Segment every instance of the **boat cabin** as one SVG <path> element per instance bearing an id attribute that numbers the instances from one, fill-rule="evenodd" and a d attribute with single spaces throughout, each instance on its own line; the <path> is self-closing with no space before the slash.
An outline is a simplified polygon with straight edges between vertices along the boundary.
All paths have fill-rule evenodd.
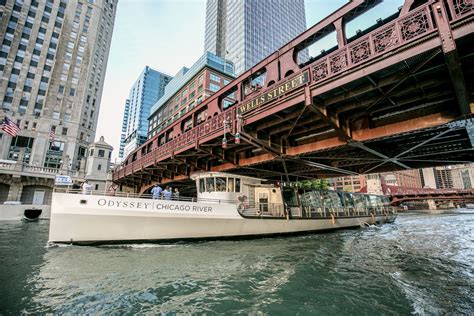
<path id="1" fill-rule="evenodd" d="M 199 201 L 237 203 L 242 211 L 245 208 L 253 208 L 256 204 L 261 212 L 267 212 L 276 211 L 281 212 L 283 203 L 281 191 L 274 183 L 268 183 L 264 180 L 246 176 L 234 175 L 216 172 L 205 172 L 192 175 L 191 178 L 196 181 L 197 195 Z"/>
<path id="2" fill-rule="evenodd" d="M 330 214 L 345 216 L 354 213 L 364 213 L 377 210 L 383 212 L 391 208 L 388 197 L 382 196 L 328 190 L 306 189 L 297 187 L 294 183 L 281 186 L 276 183 L 252 177 L 215 172 L 204 172 L 195 174 L 190 177 L 196 181 L 197 195 L 197 201 L 216 203 L 234 203 L 238 205 L 238 209 L 241 214 L 251 216 L 256 215 L 260 216 L 283 217 L 288 216 L 306 218 L 331 216 Z"/>

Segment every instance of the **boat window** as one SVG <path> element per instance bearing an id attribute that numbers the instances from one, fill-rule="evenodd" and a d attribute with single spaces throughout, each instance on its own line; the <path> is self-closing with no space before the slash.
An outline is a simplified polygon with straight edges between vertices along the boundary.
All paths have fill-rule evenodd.
<path id="1" fill-rule="evenodd" d="M 289 206 L 298 206 L 298 202 L 295 190 L 291 189 L 287 189 L 283 191 L 283 199 L 285 203 Z"/>
<path id="2" fill-rule="evenodd" d="M 332 201 L 328 191 L 322 191 L 321 194 L 321 199 L 323 206 L 328 208 L 332 207 Z"/>
<path id="3" fill-rule="evenodd" d="M 364 199 L 365 197 L 366 207 L 373 207 L 375 206 L 371 204 L 371 199 L 369 195 L 363 195 Z"/>
<path id="4" fill-rule="evenodd" d="M 366 206 L 366 200 L 364 195 L 358 194 L 354 194 L 353 197 L 354 204 L 356 209 L 360 210 L 364 210 Z"/>
<path id="5" fill-rule="evenodd" d="M 214 192 L 215 186 L 214 182 L 214 178 L 210 177 L 208 178 L 206 178 L 206 186 L 207 192 Z"/>
<path id="6" fill-rule="evenodd" d="M 199 192 L 201 193 L 205 192 L 205 184 L 204 179 L 200 178 L 202 179 L 199 179 Z"/>
<path id="7" fill-rule="evenodd" d="M 304 193 L 300 194 L 300 201 L 303 206 L 309 207 L 313 207 L 317 208 L 322 206 L 321 203 L 320 195 L 318 191 L 305 191 Z"/>
<path id="8" fill-rule="evenodd" d="M 371 202 L 372 207 L 379 207 L 383 206 L 381 197 L 379 196 L 370 196 Z"/>
<path id="9" fill-rule="evenodd" d="M 216 191 L 221 192 L 225 192 L 226 190 L 226 178 L 224 177 L 216 177 Z"/>
<path id="10" fill-rule="evenodd" d="M 234 178 L 227 178 L 227 191 L 230 192 L 234 192 Z"/>
<path id="11" fill-rule="evenodd" d="M 324 207 L 329 208 L 333 207 L 337 208 L 338 207 L 342 207 L 342 204 L 337 192 L 331 191 L 322 191 L 321 193 Z"/>
<path id="12" fill-rule="evenodd" d="M 241 179 L 237 178 L 235 180 L 235 192 L 240 192 Z"/>
<path id="13" fill-rule="evenodd" d="M 348 207 L 353 208 L 354 206 L 353 194 L 348 192 L 341 192 L 342 194 L 343 203 L 345 207 Z"/>

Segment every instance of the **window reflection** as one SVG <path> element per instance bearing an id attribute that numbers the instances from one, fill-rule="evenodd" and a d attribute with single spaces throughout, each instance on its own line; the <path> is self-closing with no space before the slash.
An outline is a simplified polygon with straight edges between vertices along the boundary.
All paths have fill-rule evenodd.
<path id="1" fill-rule="evenodd" d="M 216 180 L 216 191 L 219 192 L 225 192 L 226 190 L 226 178 L 224 177 L 217 177 Z"/>
<path id="2" fill-rule="evenodd" d="M 199 192 L 201 193 L 205 192 L 205 184 L 204 179 L 200 178 L 202 179 L 199 179 Z"/>
<path id="3" fill-rule="evenodd" d="M 230 192 L 234 192 L 234 178 L 228 178 L 227 181 L 227 191 Z"/>
<path id="4" fill-rule="evenodd" d="M 206 178 L 206 187 L 208 192 L 213 192 L 215 188 L 214 179 L 215 178 Z"/>
<path id="5" fill-rule="evenodd" d="M 208 177 L 199 179 L 199 193 L 208 192 L 240 192 L 241 179 L 221 177 Z"/>

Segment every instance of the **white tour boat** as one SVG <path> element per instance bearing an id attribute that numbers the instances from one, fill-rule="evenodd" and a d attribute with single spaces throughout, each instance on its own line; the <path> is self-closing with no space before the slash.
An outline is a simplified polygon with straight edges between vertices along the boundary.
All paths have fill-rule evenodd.
<path id="1" fill-rule="evenodd" d="M 313 232 L 343 228 L 356 227 L 378 223 L 393 222 L 396 217 L 395 209 L 389 206 L 387 197 L 311 189 L 306 190 L 292 186 L 277 186 L 261 179 L 220 173 L 211 172 L 196 174 L 191 178 L 196 181 L 197 196 L 170 200 L 146 198 L 117 193 L 113 196 L 92 193 L 88 195 L 67 191 L 53 193 L 50 223 L 49 241 L 53 242 L 82 244 L 93 243 L 136 241 L 150 241 L 237 237 Z"/>

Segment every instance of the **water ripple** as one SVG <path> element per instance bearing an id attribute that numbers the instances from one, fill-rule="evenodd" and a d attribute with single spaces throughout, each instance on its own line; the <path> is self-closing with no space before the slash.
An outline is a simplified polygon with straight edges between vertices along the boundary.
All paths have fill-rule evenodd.
<path id="1" fill-rule="evenodd" d="M 151 244 L 133 244 L 93 247 L 65 246 L 46 246 L 48 223 L 7 223 L 0 226 L 0 262 L 2 269 L 0 275 L 0 314 L 37 313 L 76 314 L 123 314 L 142 313 L 165 314 L 329 314 L 334 315 L 357 314 L 471 314 L 474 309 L 474 214 L 460 210 L 436 215 L 415 213 L 402 214 L 394 224 L 303 236 L 235 241 L 216 241 L 193 243 Z"/>

